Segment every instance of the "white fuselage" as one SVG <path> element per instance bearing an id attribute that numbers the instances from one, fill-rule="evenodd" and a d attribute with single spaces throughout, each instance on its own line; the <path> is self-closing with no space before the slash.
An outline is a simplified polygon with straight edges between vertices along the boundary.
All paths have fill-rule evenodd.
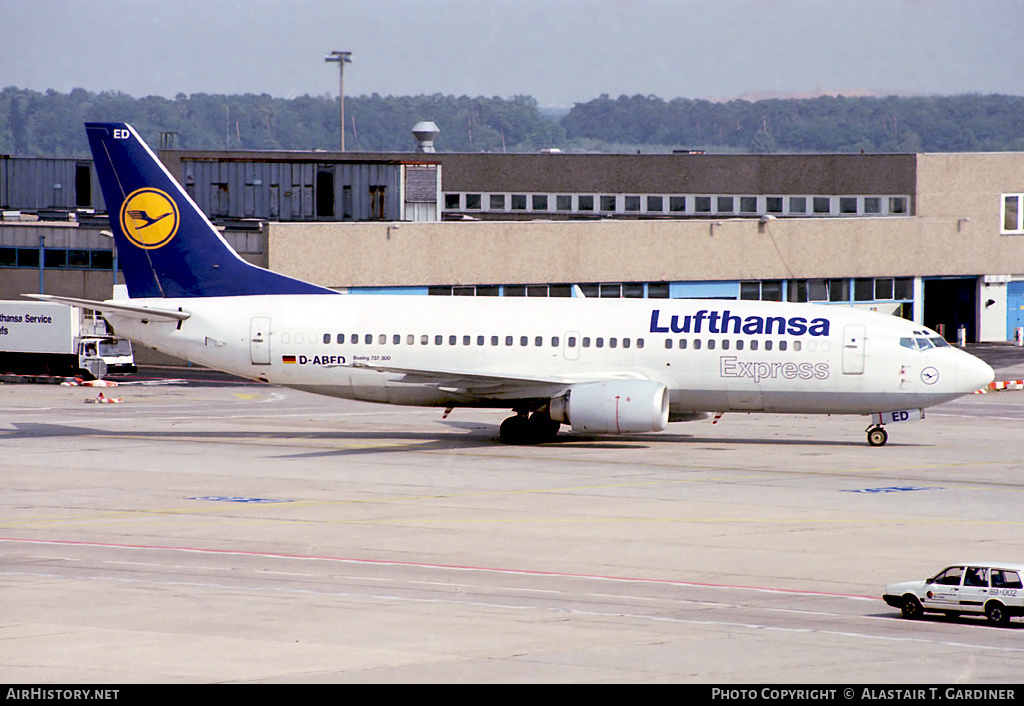
<path id="1" fill-rule="evenodd" d="M 610 379 L 644 379 L 664 383 L 669 390 L 670 418 L 683 419 L 687 413 L 742 411 L 855 414 L 928 407 L 981 388 L 993 379 L 991 367 L 954 347 L 909 347 L 905 341 L 936 336 L 919 325 L 899 318 L 845 307 L 718 300 L 445 297 L 330 295 L 265 295 L 261 296 L 131 300 L 131 304 L 191 312 L 187 321 L 142 321 L 109 313 L 118 334 L 172 355 L 248 378 L 337 397 L 420 406 L 510 407 L 519 399 L 550 399 L 573 384 Z"/>

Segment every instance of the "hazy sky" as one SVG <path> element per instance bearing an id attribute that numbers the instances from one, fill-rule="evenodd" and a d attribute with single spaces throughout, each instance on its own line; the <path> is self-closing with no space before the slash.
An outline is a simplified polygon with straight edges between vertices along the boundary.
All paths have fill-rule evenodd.
<path id="1" fill-rule="evenodd" d="M 727 98 L 764 93 L 863 92 L 914 94 L 1001 93 L 1024 96 L 1024 1 L 1005 0 L 0 0 L 0 86 L 63 91 L 79 86 L 93 91 L 114 90 L 137 96 L 200 93 L 266 93 L 276 96 L 338 94 L 337 65 L 323 62 L 332 49 L 354 52 L 345 74 L 346 95 L 382 94 L 533 95 L 543 105 L 567 106 L 605 94 L 652 94 L 665 98 Z"/>

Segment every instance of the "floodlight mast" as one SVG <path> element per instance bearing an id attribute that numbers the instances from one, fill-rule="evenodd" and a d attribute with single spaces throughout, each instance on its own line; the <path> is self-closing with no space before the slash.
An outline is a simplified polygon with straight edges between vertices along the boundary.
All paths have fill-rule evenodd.
<path id="1" fill-rule="evenodd" d="M 332 51 L 330 56 L 325 57 L 325 62 L 337 62 L 339 66 L 340 112 L 340 151 L 345 152 L 345 129 L 344 106 L 344 65 L 347 63 L 352 63 L 351 56 L 352 52 L 346 51 Z"/>

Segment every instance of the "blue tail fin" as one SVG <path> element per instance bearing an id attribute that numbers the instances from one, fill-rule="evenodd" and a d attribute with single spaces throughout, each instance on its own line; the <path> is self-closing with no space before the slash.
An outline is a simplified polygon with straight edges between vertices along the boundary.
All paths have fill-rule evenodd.
<path id="1" fill-rule="evenodd" d="M 265 270 L 245 261 L 237 255 L 131 126 L 123 123 L 86 123 L 86 130 L 117 245 L 120 264 L 131 298 L 240 296 L 263 294 L 328 294 L 331 290 Z"/>

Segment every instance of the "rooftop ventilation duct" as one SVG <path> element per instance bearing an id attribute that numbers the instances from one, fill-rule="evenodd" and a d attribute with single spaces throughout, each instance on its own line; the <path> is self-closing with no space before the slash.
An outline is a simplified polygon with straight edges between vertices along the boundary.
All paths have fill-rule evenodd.
<path id="1" fill-rule="evenodd" d="M 412 134 L 418 140 L 417 152 L 422 153 L 435 153 L 434 140 L 440 131 L 434 122 L 424 121 L 414 125 L 412 129 Z"/>

